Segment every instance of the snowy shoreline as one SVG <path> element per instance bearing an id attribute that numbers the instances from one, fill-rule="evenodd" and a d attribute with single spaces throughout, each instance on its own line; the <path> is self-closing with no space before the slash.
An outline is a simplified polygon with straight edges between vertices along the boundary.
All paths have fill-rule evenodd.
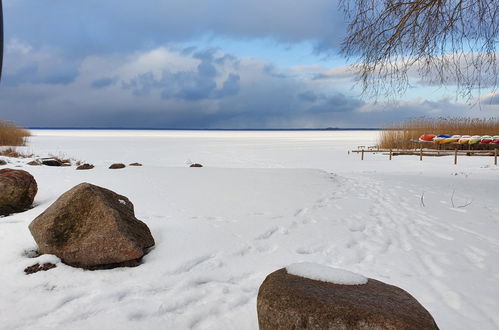
<path id="1" fill-rule="evenodd" d="M 107 328 L 133 329 L 158 328 L 185 329 L 256 328 L 256 293 L 265 276 L 275 270 L 297 262 L 312 262 L 349 270 L 399 286 L 413 295 L 430 311 L 441 329 L 499 329 L 499 222 L 497 196 L 499 171 L 487 157 L 465 158 L 456 166 L 444 157 L 419 161 L 416 156 L 400 156 L 391 161 L 380 155 L 368 155 L 364 161 L 346 152 L 359 146 L 375 144 L 377 131 L 259 132 L 170 132 L 165 135 L 153 131 L 110 133 L 87 131 L 35 131 L 26 150 L 42 156 L 59 153 L 94 164 L 96 169 L 75 172 L 74 167 L 58 168 L 21 166 L 36 177 L 39 187 L 34 209 L 0 219 L 1 264 L 0 281 L 5 284 L 0 302 L 1 329 L 51 328 L 62 329 Z M 83 271 L 59 263 L 57 268 L 25 277 L 23 268 L 36 262 L 23 253 L 36 247 L 26 226 L 61 194 L 80 182 L 90 182 L 113 190 L 129 198 L 134 204 L 137 217 L 150 227 L 156 240 L 156 248 L 149 253 L 140 267 L 98 271 Z M 110 162 L 142 162 L 143 167 L 109 171 Z M 190 169 L 186 164 L 190 161 L 204 164 L 204 169 Z"/>

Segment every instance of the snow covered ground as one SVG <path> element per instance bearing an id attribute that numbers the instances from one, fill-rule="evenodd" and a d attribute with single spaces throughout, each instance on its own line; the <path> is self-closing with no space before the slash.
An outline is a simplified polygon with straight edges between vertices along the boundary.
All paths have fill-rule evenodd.
<path id="1" fill-rule="evenodd" d="M 92 171 L 76 171 L 74 167 L 31 167 L 15 162 L 1 168 L 19 165 L 34 175 L 40 187 L 35 207 L 28 211 L 0 219 L 0 329 L 257 329 L 256 298 L 259 286 L 268 273 L 294 263 L 313 262 L 344 269 L 399 286 L 413 295 L 431 312 L 441 329 L 499 329 L 499 170 L 489 157 L 462 157 L 455 166 L 451 157 L 427 157 L 421 163 L 417 156 L 401 156 L 389 161 L 387 156 L 367 154 L 363 162 L 357 154 L 346 153 L 359 145 L 374 145 L 377 133 L 366 131 L 255 132 L 151 131 L 43 131 L 36 131 L 26 150 L 42 156 L 50 154 L 72 157 L 97 165 Z M 134 203 L 137 217 L 148 224 L 156 240 L 156 247 L 145 258 L 144 264 L 138 267 L 85 272 L 59 263 L 55 269 L 26 276 L 22 269 L 48 256 L 30 258 L 28 252 L 36 246 L 26 226 L 66 190 L 81 182 L 88 182 L 106 187 L 126 196 Z M 144 166 L 113 170 L 106 169 L 113 162 L 141 162 Z M 203 163 L 204 168 L 187 168 L 189 162 Z"/>

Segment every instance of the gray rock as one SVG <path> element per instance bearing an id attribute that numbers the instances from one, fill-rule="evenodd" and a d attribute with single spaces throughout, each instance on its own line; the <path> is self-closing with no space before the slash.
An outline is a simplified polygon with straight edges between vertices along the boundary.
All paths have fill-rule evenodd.
<path id="1" fill-rule="evenodd" d="M 0 172 L 0 215 L 7 215 L 12 213 L 21 212 L 29 208 L 32 204 L 37 191 L 37 184 L 33 176 L 27 172 L 22 170 L 2 169 Z"/>
<path id="2" fill-rule="evenodd" d="M 261 330 L 290 329 L 361 329 L 365 330 L 398 329 L 439 329 L 428 311 L 413 297 L 405 291 L 399 288 L 370 278 L 366 284 L 360 285 L 342 285 L 313 280 L 293 275 L 287 273 L 286 269 L 281 269 L 268 275 L 259 290 L 257 301 L 258 322 Z"/>
<path id="3" fill-rule="evenodd" d="M 56 159 L 43 159 L 42 162 L 43 165 L 50 166 L 54 166 L 58 167 L 63 165 L 64 164 L 60 161 Z"/>
<path id="4" fill-rule="evenodd" d="M 126 165 L 121 163 L 115 163 L 111 165 L 110 165 L 109 169 L 121 169 L 126 167 Z"/>
<path id="5" fill-rule="evenodd" d="M 85 163 L 85 164 L 80 165 L 75 169 L 78 170 L 86 170 L 93 169 L 94 167 L 94 165 Z"/>
<path id="6" fill-rule="evenodd" d="M 32 221 L 29 228 L 37 244 L 41 254 L 53 254 L 57 256 L 65 263 L 70 265 L 89 269 L 108 268 L 119 266 L 133 266 L 138 264 L 148 248 L 152 247 L 155 243 L 150 231 L 146 224 L 135 218 L 133 205 L 128 198 L 101 187 L 86 183 L 82 183 L 74 187 L 62 195 L 45 211 Z"/>

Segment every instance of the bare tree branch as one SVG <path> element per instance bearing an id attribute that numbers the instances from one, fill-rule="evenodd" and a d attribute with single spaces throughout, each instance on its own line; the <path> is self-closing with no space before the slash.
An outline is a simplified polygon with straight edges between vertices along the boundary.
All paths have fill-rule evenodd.
<path id="1" fill-rule="evenodd" d="M 341 0 L 341 4 L 350 22 L 342 50 L 344 55 L 359 60 L 354 66 L 357 71 L 364 93 L 374 97 L 400 95 L 410 87 L 409 72 L 416 70 L 421 79 L 426 83 L 438 85 L 451 84 L 457 86 L 457 95 L 472 101 L 482 88 L 496 88 L 498 81 L 498 71 L 496 47 L 498 42 L 499 28 L 499 0 L 415 0 L 409 1 L 377 0 Z"/>

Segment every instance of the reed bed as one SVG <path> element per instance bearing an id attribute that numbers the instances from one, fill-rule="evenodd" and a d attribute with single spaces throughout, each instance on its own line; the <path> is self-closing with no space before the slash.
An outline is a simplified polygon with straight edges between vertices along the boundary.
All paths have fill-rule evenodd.
<path id="1" fill-rule="evenodd" d="M 26 145 L 27 139 L 31 134 L 30 134 L 29 130 L 19 127 L 12 122 L 8 121 L 0 120 L 0 146 L 22 146 Z"/>
<path id="2" fill-rule="evenodd" d="M 380 133 L 378 140 L 379 147 L 385 149 L 407 149 L 419 147 L 417 144 L 409 142 L 411 140 L 417 140 L 421 135 L 426 134 L 472 135 L 499 135 L 499 118 L 492 118 L 486 119 L 461 117 L 451 118 L 431 118 L 424 117 L 420 118 L 414 118 L 404 122 L 385 127 Z M 425 144 L 425 148 L 438 148 L 437 144 Z"/>

